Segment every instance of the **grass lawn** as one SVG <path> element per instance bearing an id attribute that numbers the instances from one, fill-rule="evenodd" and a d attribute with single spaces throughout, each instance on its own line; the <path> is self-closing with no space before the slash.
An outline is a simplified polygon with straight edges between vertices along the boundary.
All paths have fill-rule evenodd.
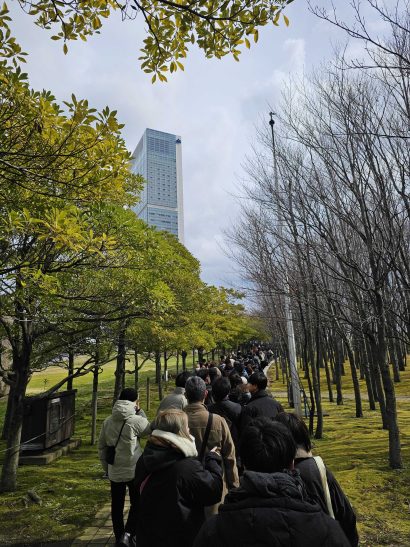
<path id="1" fill-rule="evenodd" d="M 410 369 L 403 373 L 400 384 L 396 384 L 396 394 L 398 398 L 398 411 L 404 469 L 392 471 L 388 466 L 388 432 L 381 430 L 381 419 L 379 411 L 369 411 L 368 401 L 363 400 L 364 418 L 356 419 L 352 383 L 349 370 L 346 366 L 346 375 L 342 380 L 345 399 L 343 406 L 327 402 L 327 388 L 323 371 L 321 382 L 324 412 L 330 414 L 324 418 L 324 439 L 314 441 L 316 454 L 321 455 L 327 465 L 334 473 L 338 481 L 349 498 L 357 514 L 360 539 L 360 544 L 371 547 L 381 545 L 410 547 Z M 271 368 L 271 382 L 270 387 L 273 393 L 283 394 L 286 389 L 281 380 L 274 381 L 274 372 Z M 361 381 L 361 394 L 367 394 L 365 382 Z M 277 399 L 286 406 L 287 400 L 279 395 Z"/>
<path id="2" fill-rule="evenodd" d="M 402 381 L 396 392 L 401 396 L 398 405 L 405 470 L 393 471 L 388 468 L 387 433 L 381 429 L 379 412 L 369 412 L 367 402 L 363 401 L 365 414 L 363 419 L 354 418 L 354 401 L 347 397 L 343 406 L 326 403 L 326 392 L 323 388 L 324 407 L 329 416 L 325 416 L 324 439 L 315 442 L 317 453 L 321 455 L 338 480 L 349 497 L 358 515 L 361 545 L 371 546 L 388 545 L 409 547 L 410 541 L 410 369 L 402 374 Z M 109 483 L 103 479 L 95 445 L 90 447 L 90 407 L 92 379 L 90 375 L 75 379 L 74 387 L 78 390 L 76 406 L 77 416 L 75 436 L 83 438 L 81 448 L 47 466 L 23 466 L 19 469 L 18 490 L 14 493 L 0 494 L 0 545 L 17 543 L 26 544 L 33 542 L 53 542 L 73 539 L 88 525 L 99 508 L 109 501 Z M 108 363 L 100 377 L 100 391 L 98 407 L 98 430 L 103 419 L 110 413 L 112 399 L 114 363 Z M 37 393 L 48 388 L 65 375 L 64 371 L 56 367 L 34 375 L 29 386 L 29 393 Z M 146 363 L 141 374 L 141 407 L 146 408 L 145 382 L 148 375 L 152 381 L 150 418 L 154 416 L 159 398 L 155 392 L 154 363 Z M 42 499 L 42 505 L 32 504 L 25 508 L 23 500 L 28 490 L 34 488 Z M 284 392 L 281 380 L 271 382 L 271 388 L 274 393 Z M 342 382 L 347 396 L 352 395 L 351 382 L 346 375 Z M 4 418 L 5 400 L 0 400 L 0 424 Z M 127 375 L 127 384 L 131 386 L 133 382 L 133 375 Z M 0 459 L 6 443 L 0 440 Z M 166 388 L 169 392 L 173 387 L 171 381 Z M 170 369 L 175 368 L 175 362 L 170 361 Z M 286 405 L 286 401 L 281 397 L 277 398 Z M 362 382 L 362 393 L 366 392 Z"/>

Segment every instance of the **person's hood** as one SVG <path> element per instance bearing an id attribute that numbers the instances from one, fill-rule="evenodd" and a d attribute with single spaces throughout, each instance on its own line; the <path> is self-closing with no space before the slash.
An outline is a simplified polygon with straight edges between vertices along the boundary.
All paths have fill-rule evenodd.
<path id="1" fill-rule="evenodd" d="M 245 471 L 240 481 L 240 486 L 229 493 L 226 498 L 226 503 L 235 502 L 239 502 L 245 498 L 265 498 L 269 499 L 278 498 L 289 497 L 294 499 L 303 500 L 304 496 L 304 487 L 298 471 L 288 471 L 272 473 L 265 473 L 250 471 Z"/>
<path id="2" fill-rule="evenodd" d="M 136 411 L 135 403 L 131 401 L 121 400 L 117 400 L 113 407 L 112 413 L 112 417 L 114 420 L 123 421 L 135 415 Z"/>
<path id="3" fill-rule="evenodd" d="M 164 469 L 171 466 L 178 461 L 187 457 L 193 457 L 197 456 L 197 451 L 195 445 L 194 439 L 190 440 L 179 436 L 175 434 L 158 430 L 154 430 L 147 444 L 142 456 L 145 467 L 149 473 Z"/>
<path id="4" fill-rule="evenodd" d="M 172 445 L 176 448 L 186 457 L 197 457 L 198 454 L 195 443 L 195 438 L 192 436 L 188 439 L 173 433 L 156 429 L 152 432 L 151 437 L 155 437 L 164 440 Z"/>
<path id="5" fill-rule="evenodd" d="M 146 470 L 150 473 L 164 469 L 171 466 L 179 460 L 184 459 L 184 455 L 177 449 L 169 445 L 159 445 L 148 442 L 143 453 L 142 457 Z"/>

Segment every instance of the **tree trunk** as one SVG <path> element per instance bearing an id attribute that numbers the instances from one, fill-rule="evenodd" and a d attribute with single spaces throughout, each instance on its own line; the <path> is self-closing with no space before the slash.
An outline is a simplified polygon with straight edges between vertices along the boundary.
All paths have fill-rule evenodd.
<path id="1" fill-rule="evenodd" d="M 158 385 L 158 390 L 159 400 L 161 401 L 163 397 L 162 379 L 161 366 L 161 353 L 158 349 L 156 352 L 155 350 L 155 357 L 156 377 L 156 381 Z"/>
<path id="2" fill-rule="evenodd" d="M 370 342 L 372 357 L 371 365 L 372 367 L 372 373 L 374 377 L 374 383 L 377 395 L 377 400 L 379 404 L 383 427 L 383 429 L 387 430 L 389 426 L 388 427 L 388 422 L 386 410 L 386 405 L 381 378 L 381 373 L 380 368 L 378 365 L 378 348 L 374 339 L 371 339 Z"/>
<path id="3" fill-rule="evenodd" d="M 121 392 L 124 388 L 125 380 L 125 371 L 126 349 L 125 339 L 127 324 L 122 324 L 119 331 L 117 347 L 117 355 L 115 375 L 115 382 L 113 400 L 113 404 L 117 401 L 119 396 Z"/>
<path id="4" fill-rule="evenodd" d="M 372 378 L 372 374 L 370 368 L 369 359 L 366 345 L 363 339 L 361 355 L 362 360 L 365 379 L 369 402 L 369 409 L 374 411 L 376 409 L 373 384 Z"/>
<path id="5" fill-rule="evenodd" d="M 6 450 L 3 463 L 0 485 L 0 491 L 5 492 L 15 491 L 17 484 L 17 475 L 24 410 L 24 400 L 29 377 L 29 365 L 31 352 L 27 347 L 23 354 L 18 356 L 13 356 L 13 369 L 16 373 L 16 382 L 13 391 L 12 411 L 10 418 Z"/>
<path id="6" fill-rule="evenodd" d="M 75 357 L 74 350 L 71 346 L 68 351 L 68 374 L 69 378 L 67 381 L 67 390 L 72 390 L 73 388 L 73 379 L 74 378 L 70 377 L 74 372 L 74 359 Z"/>
<path id="7" fill-rule="evenodd" d="M 362 404 L 361 398 L 360 387 L 358 378 L 357 374 L 357 370 L 353 352 L 347 337 L 344 337 L 346 348 L 348 355 L 350 366 L 354 391 L 356 412 L 356 418 L 359 418 L 363 417 Z"/>
<path id="8" fill-rule="evenodd" d="M 393 374 L 393 378 L 395 383 L 399 383 L 400 381 L 400 373 L 398 364 L 396 351 L 394 343 L 394 341 L 390 339 L 388 346 L 389 346 L 389 352 L 390 360 L 392 364 Z"/>
<path id="9" fill-rule="evenodd" d="M 134 351 L 134 386 L 139 398 L 139 364 L 138 351 L 136 348 Z"/>
<path id="10" fill-rule="evenodd" d="M 340 342 L 336 340 L 335 351 L 335 379 L 337 395 L 337 405 L 343 405 L 343 398 L 341 378 L 341 369 L 343 358 L 343 354 Z"/>
<path id="11" fill-rule="evenodd" d="M 323 352 L 323 357 L 325 372 L 327 386 L 328 392 L 329 402 L 333 404 L 334 400 L 332 385 L 331 376 L 328 360 L 328 354 L 326 348 L 327 347 L 324 347 Z M 326 335 L 324 333 L 322 338 L 326 339 Z M 326 344 L 323 345 L 326 346 Z"/>
<path id="12" fill-rule="evenodd" d="M 315 405 L 315 401 L 312 383 L 308 365 L 306 343 L 302 353 L 302 357 L 304 361 L 307 383 L 308 381 L 308 385 L 310 400 L 309 425 L 309 434 L 312 436 L 314 432 L 314 425 Z"/>
<path id="13" fill-rule="evenodd" d="M 307 344 L 308 352 L 308 360 L 311 366 L 312 378 L 312 382 L 313 394 L 316 408 L 317 418 L 315 433 L 314 437 L 317 439 L 321 439 L 323 435 L 323 412 L 321 402 L 320 384 L 319 383 L 318 370 L 316 366 L 314 350 L 311 337 L 311 334 L 308 330 L 308 340 Z"/>
<path id="14" fill-rule="evenodd" d="M 395 344 L 396 354 L 398 363 L 399 371 L 404 372 L 405 370 L 405 354 L 402 349 L 401 345 L 396 339 Z"/>
<path id="15" fill-rule="evenodd" d="M 327 385 L 328 391 L 329 402 L 332 403 L 334 402 L 333 390 L 332 388 L 331 375 L 327 358 L 324 358 L 325 372 Z"/>
<path id="16" fill-rule="evenodd" d="M 168 357 L 167 350 L 164 350 L 163 354 L 164 358 L 164 373 L 163 378 L 164 376 L 164 381 L 167 382 L 168 380 Z"/>
<path id="17" fill-rule="evenodd" d="M 400 436 L 397 420 L 397 411 L 394 384 L 392 381 L 389 368 L 387 361 L 387 351 L 384 308 L 383 301 L 381 294 L 376 294 L 376 308 L 378 313 L 377 318 L 377 327 L 378 363 L 381 374 L 386 400 L 386 413 L 389 436 L 389 459 L 390 467 L 394 469 L 398 469 L 403 467 L 401 455 Z"/>
<path id="18" fill-rule="evenodd" d="M 93 383 L 92 392 L 91 415 L 91 445 L 95 445 L 96 443 L 97 414 L 98 393 L 98 389 L 99 371 L 98 361 L 96 359 L 96 364 L 93 368 Z"/>
<path id="19" fill-rule="evenodd" d="M 3 426 L 1 440 L 7 440 L 10 429 L 10 421 L 12 416 L 14 399 L 13 394 L 14 387 L 15 386 L 11 385 L 9 391 L 6 410 Z"/>

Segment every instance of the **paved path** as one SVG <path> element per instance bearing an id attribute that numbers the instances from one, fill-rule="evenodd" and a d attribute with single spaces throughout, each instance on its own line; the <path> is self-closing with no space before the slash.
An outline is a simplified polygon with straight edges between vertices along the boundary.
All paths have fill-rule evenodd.
<path id="1" fill-rule="evenodd" d="M 115 538 L 112 531 L 111 510 L 110 504 L 108 504 L 98 511 L 91 526 L 83 531 L 81 535 L 75 539 L 71 545 L 74 547 L 79 546 L 84 547 L 88 546 L 97 547 L 101 547 L 115 544 Z M 129 508 L 129 499 L 126 499 L 124 511 L 125 521 Z"/>

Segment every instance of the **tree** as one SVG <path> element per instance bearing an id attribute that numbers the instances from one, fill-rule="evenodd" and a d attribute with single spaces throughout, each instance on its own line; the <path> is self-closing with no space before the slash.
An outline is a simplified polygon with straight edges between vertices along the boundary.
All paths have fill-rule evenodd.
<path id="1" fill-rule="evenodd" d="M 1 336 L 7 338 L 11 346 L 12 368 L 0 372 L 10 385 L 10 413 L 7 449 L 2 472 L 2 488 L 9 491 L 15 488 L 23 412 L 23 401 L 37 347 L 43 347 L 48 334 L 55 332 L 63 309 L 61 292 L 65 302 L 81 299 L 82 287 L 77 285 L 75 295 L 64 292 L 68 272 L 78 272 L 87 268 L 103 267 L 115 248 L 115 240 L 107 235 L 103 211 L 108 207 L 122 207 L 134 202 L 141 181 L 129 172 L 130 156 L 119 133 L 121 126 L 108 108 L 99 113 L 84 100 L 80 101 L 73 96 L 63 111 L 50 93 L 32 91 L 19 67 L 22 55 L 8 28 L 7 10 L 3 9 L 0 15 L 1 34 L 0 51 L 3 60 L 0 64 L 0 118 L 2 130 L 0 134 L 0 174 L 2 198 L 0 208 L 1 246 L 0 273 Z M 98 315 L 90 318 L 83 314 L 81 320 L 89 324 L 100 319 Z M 74 317 L 68 314 L 66 326 Z"/>
<path id="2" fill-rule="evenodd" d="M 112 0 L 93 0 L 88 2 L 63 0 L 57 3 L 52 0 L 19 0 L 20 6 L 29 14 L 36 17 L 36 24 L 42 28 L 58 30 L 52 39 L 64 41 L 64 53 L 68 52 L 67 41 L 81 39 L 86 41 L 89 36 L 100 32 L 104 20 L 117 10 L 124 19 L 134 19 L 138 16 L 145 22 L 147 35 L 142 48 L 141 67 L 146 73 L 154 73 L 152 80 L 166 81 L 165 73 L 184 69 L 182 62 L 187 55 L 189 46 L 196 42 L 207 58 L 214 57 L 219 59 L 228 54 L 239 60 L 240 48 L 243 44 L 250 49 L 250 39 L 257 43 L 259 27 L 272 23 L 277 26 L 282 16 L 286 26 L 290 20 L 281 12 L 292 0 L 254 0 L 247 2 L 240 0 L 219 0 L 215 1 L 203 0 L 182 0 L 178 2 L 163 0 L 152 2 L 148 0 L 127 0 L 123 5 Z"/>
<path id="3" fill-rule="evenodd" d="M 246 167 L 251 181 L 246 191 L 248 199 L 241 222 L 230 236 L 239 249 L 237 258 L 244 269 L 262 309 L 269 309 L 269 321 L 281 326 L 284 317 L 282 298 L 284 282 L 287 278 L 300 355 L 313 404 L 317 407 L 318 419 L 315 436 L 319 438 L 322 429 L 320 379 L 321 369 L 325 367 L 331 399 L 330 372 L 336 385 L 337 404 L 343 404 L 343 381 L 345 357 L 349 359 L 358 419 L 363 414 L 358 374 L 365 378 L 370 408 L 378 401 L 383 426 L 389 433 L 389 462 L 392 468 L 400 468 L 402 464 L 394 385 L 400 380 L 398 356 L 404 368 L 403 347 L 409 344 L 408 264 L 410 218 L 408 205 L 409 185 L 409 142 L 408 137 L 409 72 L 394 52 L 408 55 L 408 12 L 401 15 L 397 12 L 391 36 L 369 51 L 370 58 L 377 64 L 375 71 L 357 63 L 353 72 L 343 56 L 338 56 L 334 65 L 303 81 L 303 85 L 292 84 L 291 93 L 285 94 L 281 107 L 281 120 L 286 138 L 276 143 L 280 182 L 277 190 L 272 177 L 272 144 L 269 133 L 261 132 L 262 148 Z M 382 46 L 390 43 L 388 53 Z"/>

